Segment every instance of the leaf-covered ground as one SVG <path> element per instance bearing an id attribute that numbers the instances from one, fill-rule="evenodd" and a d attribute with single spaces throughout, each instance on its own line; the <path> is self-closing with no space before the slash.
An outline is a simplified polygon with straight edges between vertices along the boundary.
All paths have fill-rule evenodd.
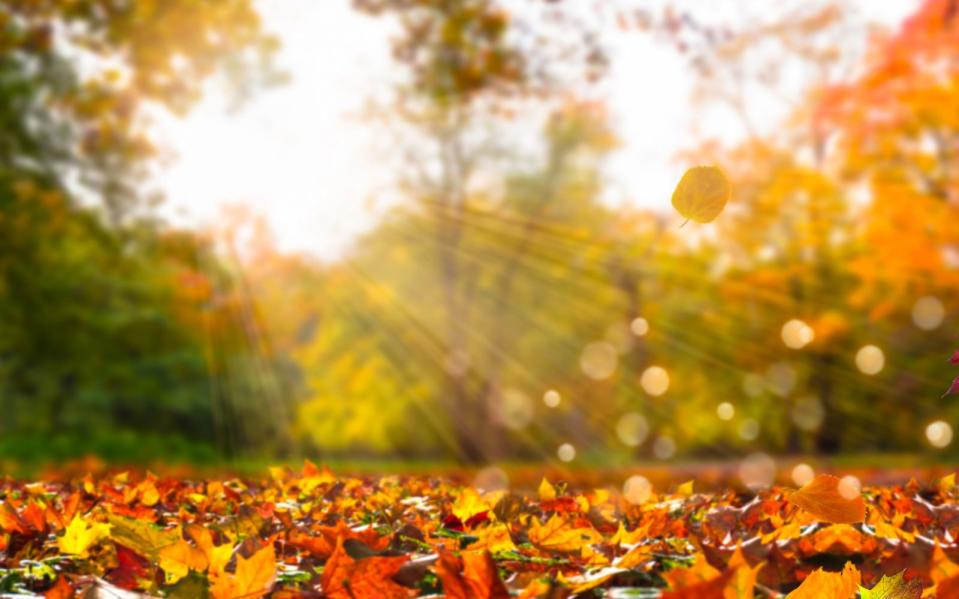
<path id="1" fill-rule="evenodd" d="M 870 598 L 959 597 L 959 511 L 954 476 L 924 487 L 914 482 L 901 486 L 862 489 L 823 474 L 799 490 L 775 487 L 760 493 L 700 493 L 688 482 L 669 494 L 656 494 L 638 478 L 624 495 L 614 490 L 575 490 L 545 480 L 533 493 L 485 492 L 429 477 L 342 478 L 307 463 L 300 472 L 274 468 L 265 480 L 186 480 L 131 474 L 89 476 L 69 482 L 19 482 L 7 479 L 0 484 L 0 593 L 68 597 L 118 597 L 144 595 L 190 598 L 288 597 L 391 598 L 444 595 L 451 598 L 560 597 L 761 597 Z"/>

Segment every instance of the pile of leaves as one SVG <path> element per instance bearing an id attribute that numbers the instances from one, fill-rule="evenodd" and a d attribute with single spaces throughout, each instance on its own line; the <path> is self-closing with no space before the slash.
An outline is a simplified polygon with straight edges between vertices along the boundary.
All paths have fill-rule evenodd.
<path id="1" fill-rule="evenodd" d="M 925 489 L 913 481 L 904 486 L 852 489 L 833 476 L 820 475 L 799 490 L 776 487 L 760 492 L 698 493 L 689 482 L 669 494 L 631 493 L 629 499 L 610 489 L 577 491 L 544 479 L 536 492 L 482 491 L 434 477 L 341 478 L 308 463 L 299 471 L 275 467 L 266 480 L 215 479 L 194 481 L 129 473 L 85 477 L 74 481 L 25 483 L 7 479 L 0 486 L 0 592 L 53 598 L 158 596 L 190 598 L 325 597 L 333 599 L 398 598 L 444 595 L 454 599 L 601 597 L 724 598 L 772 597 L 877 598 L 959 597 L 959 509 L 954 474 Z"/>

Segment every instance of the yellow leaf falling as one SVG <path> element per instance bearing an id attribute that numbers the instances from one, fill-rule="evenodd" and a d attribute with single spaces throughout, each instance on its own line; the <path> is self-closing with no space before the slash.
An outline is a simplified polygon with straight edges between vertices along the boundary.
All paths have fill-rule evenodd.
<path id="1" fill-rule="evenodd" d="M 731 189 L 728 179 L 721 169 L 715 166 L 697 166 L 687 170 L 676 187 L 672 196 L 672 205 L 687 221 L 691 220 L 700 223 L 708 223 L 714 220 L 723 210 L 730 197 Z"/>

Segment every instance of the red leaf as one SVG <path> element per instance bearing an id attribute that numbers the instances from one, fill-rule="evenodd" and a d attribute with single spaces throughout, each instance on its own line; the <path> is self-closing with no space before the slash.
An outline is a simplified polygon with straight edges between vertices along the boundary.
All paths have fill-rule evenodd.
<path id="1" fill-rule="evenodd" d="M 959 377 L 956 377 L 947 391 L 943 394 L 942 398 L 959 392 Z"/>
<path id="2" fill-rule="evenodd" d="M 147 560 L 139 555 L 131 549 L 121 544 L 115 544 L 118 566 L 107 574 L 107 578 L 113 585 L 129 590 L 135 590 L 141 587 L 141 581 L 150 577 L 147 568 L 148 564 Z"/>
<path id="3" fill-rule="evenodd" d="M 956 350 L 953 354 L 949 360 L 950 363 L 955 364 L 959 364 L 959 350 Z"/>

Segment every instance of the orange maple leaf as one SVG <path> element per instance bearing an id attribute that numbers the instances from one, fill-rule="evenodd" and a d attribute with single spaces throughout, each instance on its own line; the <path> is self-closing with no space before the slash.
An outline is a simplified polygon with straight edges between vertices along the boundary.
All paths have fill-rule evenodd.
<path id="1" fill-rule="evenodd" d="M 460 558 L 450 552 L 441 549 L 436 567 L 437 573 L 443 584 L 444 591 L 449 599 L 509 599 L 510 595 L 500 579 L 497 567 L 488 551 L 465 551 Z"/>
<path id="2" fill-rule="evenodd" d="M 865 504 L 861 496 L 846 498 L 840 492 L 839 487 L 840 479 L 834 476 L 822 474 L 788 497 L 790 502 L 813 515 L 821 521 L 838 524 L 845 524 L 862 522 L 865 518 Z"/>
<path id="3" fill-rule="evenodd" d="M 343 538 L 339 537 L 336 543 L 335 549 L 324 567 L 321 579 L 322 588 L 325 596 L 329 599 L 405 599 L 414 595 L 414 591 L 394 582 L 392 578 L 409 559 L 407 555 L 384 557 L 376 556 L 359 559 L 354 559 L 347 554 L 343 547 Z"/>
<path id="4" fill-rule="evenodd" d="M 842 572 L 826 572 L 820 568 L 810 574 L 799 587 L 787 595 L 786 599 L 850 599 L 856 595 L 861 581 L 861 574 L 851 562 L 847 562 Z"/>

